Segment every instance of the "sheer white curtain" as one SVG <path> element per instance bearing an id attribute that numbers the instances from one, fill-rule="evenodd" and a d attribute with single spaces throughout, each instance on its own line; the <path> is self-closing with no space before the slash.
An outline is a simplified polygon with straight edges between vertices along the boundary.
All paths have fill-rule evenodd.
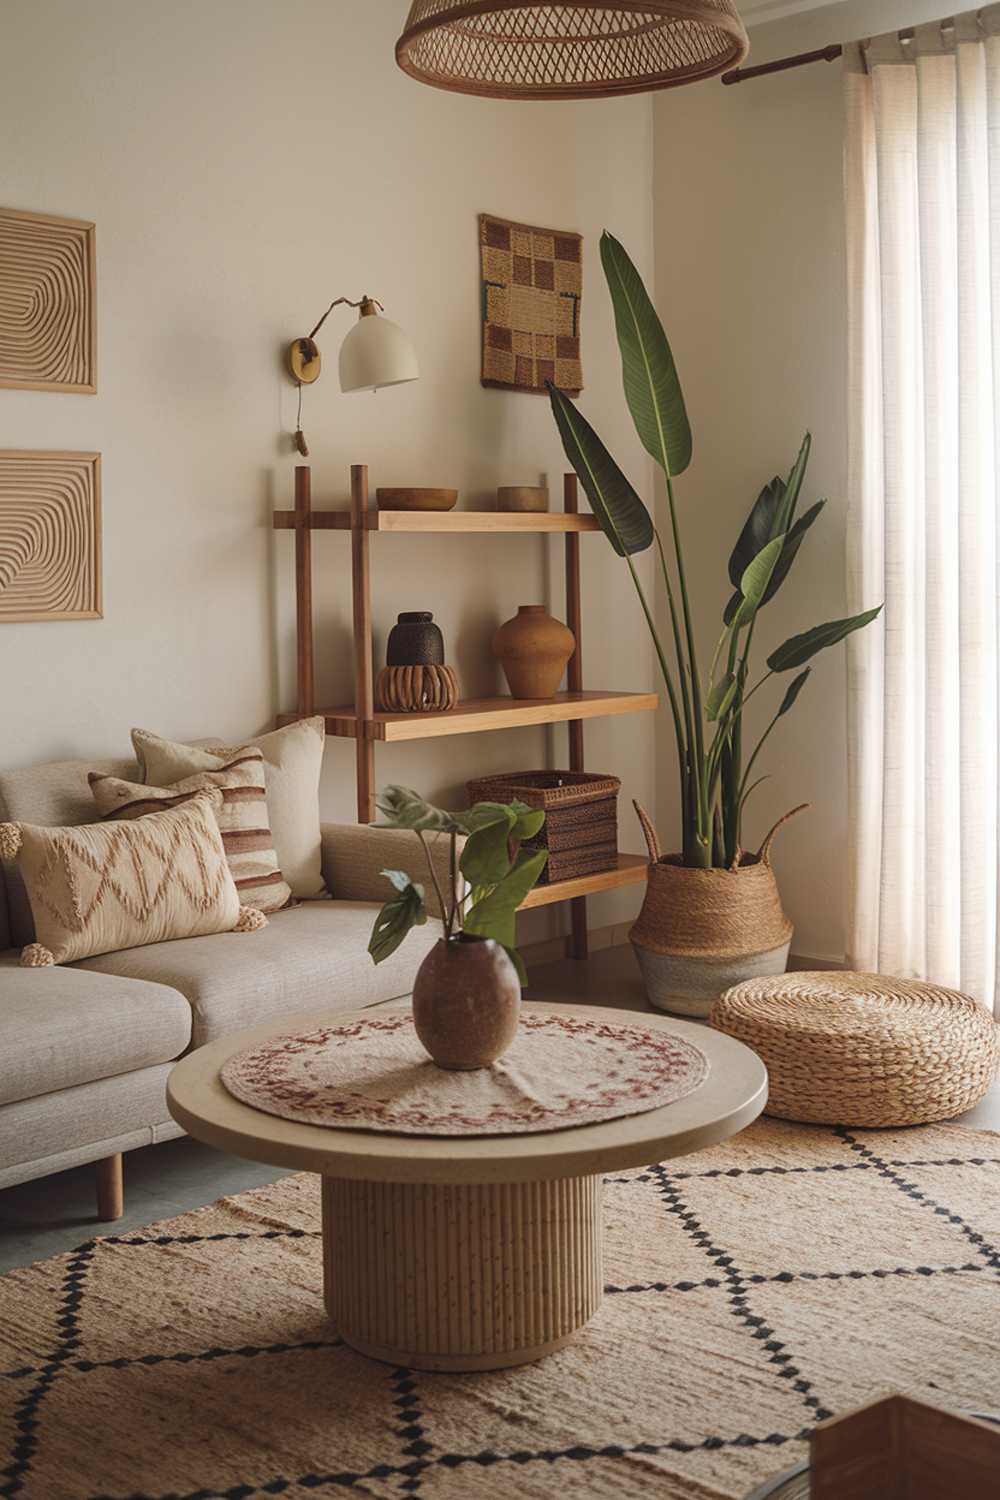
<path id="1" fill-rule="evenodd" d="M 849 640 L 849 709 L 851 869 L 850 965 L 928 978 L 966 991 L 992 1007 L 997 1001 L 998 807 L 998 425 L 1000 398 L 1000 4 L 975 13 L 849 50 L 845 80 L 847 119 L 848 318 L 850 350 L 849 592 L 852 613 L 885 599 L 884 620 Z"/>

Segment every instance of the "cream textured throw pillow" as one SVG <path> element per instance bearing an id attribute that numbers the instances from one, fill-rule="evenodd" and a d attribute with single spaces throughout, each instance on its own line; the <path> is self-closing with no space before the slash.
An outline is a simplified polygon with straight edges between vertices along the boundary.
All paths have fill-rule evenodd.
<path id="1" fill-rule="evenodd" d="M 144 782 L 151 786 L 167 787 L 198 772 L 218 770 L 250 745 L 263 753 L 268 811 L 278 863 L 294 898 L 311 899 L 328 895 L 322 874 L 319 796 L 319 784 L 325 740 L 325 720 L 316 716 L 247 740 L 243 746 L 223 749 L 205 749 L 166 740 L 141 729 L 132 731 L 132 740 Z"/>
<path id="2" fill-rule="evenodd" d="M 219 789 L 222 795 L 216 811 L 225 853 L 242 904 L 269 914 L 279 910 L 291 901 L 291 891 L 281 873 L 268 820 L 263 755 L 257 748 L 247 748 L 216 770 L 199 772 L 167 787 L 138 784 L 113 776 L 90 773 L 89 783 L 102 819 L 131 820 L 186 803 L 205 790 Z"/>
<path id="3" fill-rule="evenodd" d="M 108 952 L 176 939 L 232 930 L 250 930 L 267 922 L 260 912 L 243 910 L 227 865 L 213 803 L 222 800 L 218 793 L 204 793 L 179 808 L 155 814 L 135 822 L 101 823 L 74 828 L 53 828 L 11 823 L 0 824 L 0 858 L 17 858 L 32 909 L 37 941 L 22 952 L 21 963 L 28 966 L 70 962 Z"/>

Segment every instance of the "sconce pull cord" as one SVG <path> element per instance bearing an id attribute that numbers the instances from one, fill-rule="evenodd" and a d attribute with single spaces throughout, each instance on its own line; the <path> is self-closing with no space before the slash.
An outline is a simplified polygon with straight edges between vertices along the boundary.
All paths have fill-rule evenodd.
<path id="1" fill-rule="evenodd" d="M 309 449 L 301 425 L 302 403 L 302 382 L 298 380 L 298 403 L 296 431 L 294 435 L 294 444 L 299 454 L 303 457 L 309 457 Z"/>

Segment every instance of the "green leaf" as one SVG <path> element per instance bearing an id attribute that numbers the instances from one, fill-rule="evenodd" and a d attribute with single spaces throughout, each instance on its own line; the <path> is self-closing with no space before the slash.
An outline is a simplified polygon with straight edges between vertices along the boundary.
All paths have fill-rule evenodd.
<path id="1" fill-rule="evenodd" d="M 508 949 L 515 947 L 516 929 L 515 916 L 517 909 L 536 883 L 549 856 L 545 850 L 536 852 L 520 851 L 508 876 L 486 896 L 471 907 L 464 917 L 463 929 L 471 934 L 493 938 Z"/>
<path id="2" fill-rule="evenodd" d="M 602 263 L 613 304 L 622 363 L 624 391 L 638 434 L 645 448 L 670 477 L 679 475 L 689 466 L 692 450 L 692 437 L 680 383 L 669 342 L 639 273 L 619 240 L 604 231 L 600 246 Z"/>
<path id="3" fill-rule="evenodd" d="M 504 820 L 485 824 L 468 836 L 460 860 L 460 870 L 471 887 L 493 886 L 499 884 L 507 874 L 510 868 L 508 845 L 512 823 Z"/>
<path id="4" fill-rule="evenodd" d="M 411 876 L 406 871 L 386 869 L 379 873 L 390 881 L 398 892 L 403 893 L 414 883 Z M 423 894 L 421 887 L 421 895 Z"/>
<path id="5" fill-rule="evenodd" d="M 796 521 L 785 536 L 782 551 L 758 608 L 762 608 L 772 599 L 787 575 L 794 561 L 805 534 L 815 521 L 825 506 L 826 500 L 819 500 Z M 728 602 L 724 615 L 724 622 L 727 626 L 732 624 L 742 602 L 742 593 L 737 589 Z"/>
<path id="6" fill-rule="evenodd" d="M 458 831 L 458 825 L 452 814 L 429 803 L 413 790 L 397 785 L 390 785 L 383 790 L 376 799 L 376 805 L 385 818 L 388 826 L 416 831 Z"/>
<path id="7" fill-rule="evenodd" d="M 497 824 L 502 824 L 509 829 L 513 827 L 516 817 L 510 804 L 500 803 L 481 802 L 468 809 L 453 814 L 456 825 L 462 832 L 470 835 L 484 828 Z"/>
<path id="8" fill-rule="evenodd" d="M 705 707 L 708 720 L 712 723 L 723 716 L 731 705 L 737 688 L 737 679 L 735 675 L 727 672 L 724 676 L 714 683 L 708 695 Z"/>
<path id="9" fill-rule="evenodd" d="M 385 904 L 376 918 L 368 947 L 368 951 L 377 965 L 385 960 L 397 949 L 412 928 L 426 923 L 427 915 L 424 903 L 424 890 L 422 886 L 407 879 L 406 889 L 400 889 L 400 894 Z M 403 872 L 384 872 L 392 879 Z"/>
<path id="10" fill-rule="evenodd" d="M 775 531 L 787 532 L 793 519 L 811 450 L 811 434 L 807 431 L 804 437 L 798 454 L 784 487 L 785 491 L 782 502 L 775 520 Z"/>
<path id="11" fill-rule="evenodd" d="M 578 475 L 593 511 L 618 556 L 628 556 L 646 549 L 652 544 L 654 533 L 653 522 L 644 504 L 604 446 L 601 440 L 568 397 L 551 382 L 547 382 L 552 408 L 568 460 Z"/>
<path id="12" fill-rule="evenodd" d="M 516 969 L 520 983 L 523 989 L 527 984 L 528 980 L 526 968 L 522 957 L 517 949 L 511 946 L 506 946 L 505 951 Z"/>
<path id="13" fill-rule="evenodd" d="M 781 555 L 785 540 L 784 535 L 779 535 L 766 544 L 746 568 L 740 581 L 741 603 L 734 617 L 733 624 L 742 625 L 748 623 L 762 602 Z"/>
<path id="14" fill-rule="evenodd" d="M 728 570 L 731 583 L 737 590 L 746 569 L 775 533 L 773 529 L 785 491 L 784 481 L 776 475 L 761 491 L 740 534 L 729 560 Z"/>
<path id="15" fill-rule="evenodd" d="M 510 835 L 519 842 L 524 842 L 537 836 L 544 824 L 546 815 L 543 809 L 534 809 L 521 804 L 517 804 L 522 810 L 518 812 Z"/>
<path id="16" fill-rule="evenodd" d="M 783 716 L 791 709 L 810 675 L 812 669 L 808 667 L 793 680 L 787 689 L 777 713 L 776 718 Z"/>
<path id="17" fill-rule="evenodd" d="M 772 672 L 783 672 L 801 666 L 820 651 L 841 641 L 853 632 L 866 626 L 880 614 L 883 606 L 881 605 L 873 609 L 852 617 L 827 622 L 787 640 L 767 658 L 767 664 Z"/>

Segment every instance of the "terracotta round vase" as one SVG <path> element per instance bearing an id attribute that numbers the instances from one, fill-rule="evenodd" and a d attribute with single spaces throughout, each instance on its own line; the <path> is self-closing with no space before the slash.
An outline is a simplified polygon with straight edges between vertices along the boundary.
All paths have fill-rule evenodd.
<path id="1" fill-rule="evenodd" d="M 420 965 L 414 985 L 412 1005 L 415 1028 L 419 1040 L 439 1067 L 451 1070 L 471 1070 L 487 1067 L 509 1049 L 517 1032 L 521 997 L 520 983 L 513 964 L 503 947 L 492 939 L 461 935 L 449 942 L 441 938 Z"/>
<path id="2" fill-rule="evenodd" d="M 521 605 L 516 616 L 499 627 L 493 639 L 493 653 L 501 662 L 512 696 L 516 698 L 549 698 L 557 691 L 566 665 L 576 648 L 575 637 L 568 627 L 551 617 L 541 605 Z"/>

